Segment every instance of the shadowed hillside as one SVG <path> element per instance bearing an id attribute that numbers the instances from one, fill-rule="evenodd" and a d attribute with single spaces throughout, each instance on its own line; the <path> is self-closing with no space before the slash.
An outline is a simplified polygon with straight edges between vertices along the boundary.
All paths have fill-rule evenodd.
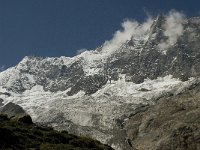
<path id="1" fill-rule="evenodd" d="M 79 137 L 71 134 L 67 134 L 69 133 L 65 131 L 60 132 L 56 131 L 49 127 L 34 124 L 32 121 L 31 117 L 28 115 L 21 115 L 9 118 L 8 119 L 7 115 L 1 114 L 0 117 L 0 149 L 15 150 L 23 150 L 27 149 L 36 150 L 70 150 L 111 150 L 113 149 L 108 146 L 104 145 L 99 142 L 86 137 Z"/>

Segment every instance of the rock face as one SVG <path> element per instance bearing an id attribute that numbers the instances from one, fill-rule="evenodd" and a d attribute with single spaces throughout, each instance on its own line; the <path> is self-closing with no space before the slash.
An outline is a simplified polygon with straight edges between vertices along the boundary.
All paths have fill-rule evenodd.
<path id="1" fill-rule="evenodd" d="M 182 34 L 177 40 L 176 44 L 172 45 L 166 50 L 159 49 L 158 44 L 159 43 L 166 38 L 164 35 L 165 30 L 163 29 L 164 27 L 165 18 L 163 16 L 159 16 L 154 22 L 151 27 L 149 34 L 148 41 L 142 41 L 138 44 L 135 44 L 133 40 L 128 42 L 121 50 L 121 53 L 117 53 L 113 56 L 117 59 L 109 64 L 109 68 L 117 68 L 119 69 L 128 76 L 130 76 L 130 81 L 137 83 L 143 82 L 145 78 L 155 79 L 160 76 L 164 76 L 170 74 L 177 78 L 179 78 L 183 75 L 191 77 L 192 76 L 199 76 L 199 69 L 197 69 L 199 65 L 199 53 L 200 43 L 199 45 L 200 38 L 199 33 L 200 35 L 200 28 L 196 26 L 198 26 L 199 22 L 199 18 L 193 18 L 189 19 L 182 24 L 184 29 Z M 130 47 L 134 47 L 134 49 L 140 49 L 134 53 L 130 53 Z"/>
<path id="2" fill-rule="evenodd" d="M 147 108 L 152 108 L 156 109 L 158 99 L 170 96 L 176 96 L 199 82 L 200 67 L 200 18 L 198 17 L 187 19 L 185 18 L 179 19 L 175 17 L 174 21 L 178 20 L 177 24 L 169 24 L 173 18 L 165 16 L 158 16 L 155 20 L 151 20 L 147 25 L 138 25 L 136 30 L 143 29 L 139 33 L 133 34 L 131 38 L 117 46 L 114 49 L 105 44 L 94 50 L 84 52 L 72 58 L 66 57 L 52 58 L 32 57 L 28 56 L 23 59 L 19 64 L 0 73 L 0 98 L 4 99 L 4 104 L 14 102 L 19 105 L 32 116 L 33 121 L 42 122 L 51 125 L 55 128 L 60 130 L 65 129 L 76 134 L 92 137 L 99 140 L 104 143 L 108 143 L 116 149 L 123 149 L 127 150 L 136 147 L 133 142 L 133 137 L 127 139 L 127 134 L 125 130 L 127 126 L 126 121 L 132 117 L 134 117 L 143 112 L 148 112 Z M 181 134 L 186 134 L 181 131 L 177 130 L 178 135 L 173 135 L 178 137 Z M 133 132 L 134 135 L 139 132 L 136 127 Z M 138 121 L 138 124 L 142 122 Z"/>
<path id="3" fill-rule="evenodd" d="M 0 99 L 0 107 L 3 106 L 3 99 Z"/>
<path id="4" fill-rule="evenodd" d="M 150 107 L 146 110 L 138 113 L 131 117 L 126 123 L 124 129 L 126 132 L 129 143 L 133 149 L 146 150 L 146 149 L 151 150 L 173 150 L 177 149 L 186 150 L 196 150 L 200 149 L 200 139 L 199 141 L 200 133 L 200 86 L 198 83 L 195 88 L 190 89 L 185 92 L 175 96 L 164 97 L 159 100 L 155 105 Z"/>
<path id="5" fill-rule="evenodd" d="M 18 115 L 26 114 L 22 107 L 11 102 L 7 104 L 3 107 L 1 108 L 0 109 L 0 113 L 8 115 L 8 117 L 10 117 Z"/>

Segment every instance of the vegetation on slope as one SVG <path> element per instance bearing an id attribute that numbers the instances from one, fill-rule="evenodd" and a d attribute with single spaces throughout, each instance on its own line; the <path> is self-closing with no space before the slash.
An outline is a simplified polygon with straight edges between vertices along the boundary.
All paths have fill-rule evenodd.
<path id="1" fill-rule="evenodd" d="M 56 131 L 49 127 L 33 124 L 31 118 L 29 115 L 20 115 L 13 117 L 9 118 L 4 114 L 0 114 L 0 149 L 15 150 L 23 150 L 27 149 L 36 150 L 55 150 L 53 149 L 60 150 L 113 150 L 109 146 L 101 144 L 100 142 L 86 137 L 80 137 L 73 135 L 72 135 L 65 131 L 60 132 Z"/>

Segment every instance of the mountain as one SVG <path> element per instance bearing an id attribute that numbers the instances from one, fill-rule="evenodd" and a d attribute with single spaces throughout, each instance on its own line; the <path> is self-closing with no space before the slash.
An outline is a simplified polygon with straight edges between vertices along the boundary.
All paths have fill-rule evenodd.
<path id="1" fill-rule="evenodd" d="M 175 12 L 169 16 L 161 15 L 142 24 L 131 23 L 131 28 L 134 24 L 134 31 L 129 39 L 121 42 L 118 39 L 107 42 L 101 46 L 94 50 L 86 51 L 72 58 L 62 56 L 49 58 L 26 56 L 19 64 L 0 73 L 0 95 L 3 105 L 13 102 L 21 106 L 32 118 L 34 122 L 40 122 L 50 125 L 56 129 L 61 130 L 65 129 L 72 133 L 79 135 L 89 136 L 109 145 L 116 149 L 132 149 L 138 146 L 134 146 L 134 138 L 128 134 L 132 134 L 128 126 L 133 127 L 134 121 L 129 121 L 140 113 L 152 113 L 155 106 L 161 107 L 159 104 L 160 99 L 166 99 L 180 95 L 195 87 L 199 83 L 200 63 L 200 17 L 186 19 Z M 144 145 L 148 144 L 151 140 L 146 143 L 140 143 Z M 115 36 L 123 34 L 120 32 Z M 142 134 L 135 134 L 138 136 L 144 135 Z"/>

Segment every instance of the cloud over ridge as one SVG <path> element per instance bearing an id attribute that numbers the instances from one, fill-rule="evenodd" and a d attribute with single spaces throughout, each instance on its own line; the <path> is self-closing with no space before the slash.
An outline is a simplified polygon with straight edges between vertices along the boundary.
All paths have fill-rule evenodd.
<path id="1" fill-rule="evenodd" d="M 179 35 L 180 37 L 183 33 L 183 23 L 185 19 L 186 18 L 184 14 L 174 10 L 171 10 L 168 14 L 167 16 L 166 14 L 166 21 L 164 25 L 164 34 L 168 39 L 166 41 L 162 41 L 158 46 L 161 50 L 164 50 L 175 44 L 177 42 Z"/>
<path id="2" fill-rule="evenodd" d="M 112 52 L 118 49 L 124 43 L 128 40 L 131 40 L 132 37 L 138 37 L 138 38 L 144 35 L 150 28 L 153 22 L 152 18 L 148 18 L 144 23 L 139 23 L 138 21 L 127 19 L 121 24 L 122 28 L 122 30 L 119 30 L 115 32 L 112 39 L 108 41 L 106 41 L 103 45 L 102 51 L 108 51 Z"/>
<path id="3" fill-rule="evenodd" d="M 95 52 L 90 51 L 92 54 L 93 52 L 93 58 L 90 58 L 90 62 L 94 60 L 102 59 L 106 58 L 117 51 L 123 44 L 130 40 L 134 40 L 138 41 L 142 40 L 147 41 L 150 35 L 151 28 L 153 24 L 157 19 L 155 19 L 159 17 L 153 17 L 149 14 L 148 13 L 147 18 L 144 22 L 139 22 L 135 20 L 131 19 L 125 19 L 121 24 L 121 29 L 117 30 L 113 35 L 112 39 L 109 40 L 104 42 L 100 51 L 99 50 L 99 49 Z M 178 39 L 178 37 L 182 35 L 184 30 L 183 29 L 183 24 L 186 18 L 186 16 L 182 13 L 175 10 L 171 10 L 171 11 L 164 15 L 164 19 L 162 23 L 162 27 L 163 31 L 162 31 L 166 39 L 162 41 L 157 45 L 155 45 L 158 49 L 159 50 L 165 52 L 168 48 L 176 43 Z M 79 57 L 83 57 L 86 58 L 87 56 L 90 57 L 89 50 L 85 49 L 79 49 L 76 53 L 82 55 Z"/>
<path id="4" fill-rule="evenodd" d="M 138 39 L 142 37 L 144 38 L 146 32 L 147 33 L 149 31 L 152 25 L 154 20 L 153 19 L 149 14 L 148 17 L 143 23 L 139 23 L 139 22 L 135 20 L 127 19 L 123 22 L 121 24 L 122 29 L 121 30 L 117 30 L 113 35 L 113 37 L 111 40 L 107 41 L 103 44 L 102 51 L 110 53 L 112 53 L 118 49 L 119 49 L 121 45 L 132 38 L 134 39 Z M 182 13 L 175 10 L 171 10 L 168 14 L 164 15 L 166 20 L 163 26 L 164 26 L 164 36 L 168 37 L 166 38 L 168 39 L 164 41 L 160 41 L 162 42 L 158 44 L 158 48 L 162 50 L 165 50 L 176 43 L 179 36 L 181 36 L 183 33 L 183 23 L 185 20 L 186 16 Z"/>

